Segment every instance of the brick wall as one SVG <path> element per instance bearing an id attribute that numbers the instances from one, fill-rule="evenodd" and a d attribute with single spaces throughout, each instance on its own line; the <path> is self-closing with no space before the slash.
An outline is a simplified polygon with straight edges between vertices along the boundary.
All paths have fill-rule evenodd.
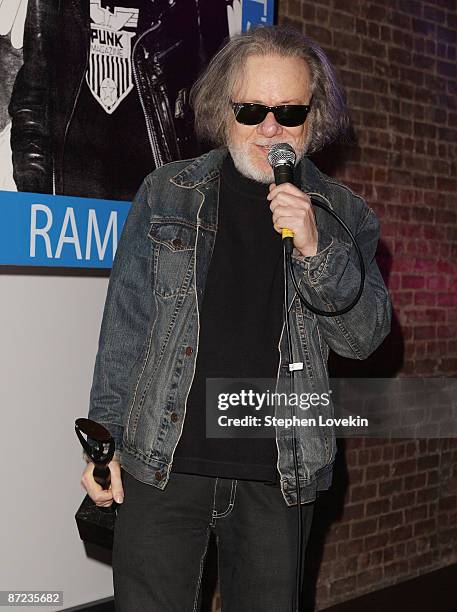
<path id="1" fill-rule="evenodd" d="M 335 147 L 316 159 L 318 165 L 365 197 L 381 219 L 383 235 L 377 257 L 392 295 L 395 313 L 392 336 L 368 363 L 351 371 L 381 376 L 457 376 L 457 9 L 455 0 L 397 0 L 374 2 L 355 0 L 279 0 L 278 22 L 294 26 L 319 42 L 330 57 L 346 90 L 354 132 L 353 144 Z M 311 597 L 315 583 L 317 609 L 457 561 L 457 440 L 398 440 L 393 443 L 367 439 L 342 442 L 333 490 L 321 499 L 308 553 L 308 584 Z"/>

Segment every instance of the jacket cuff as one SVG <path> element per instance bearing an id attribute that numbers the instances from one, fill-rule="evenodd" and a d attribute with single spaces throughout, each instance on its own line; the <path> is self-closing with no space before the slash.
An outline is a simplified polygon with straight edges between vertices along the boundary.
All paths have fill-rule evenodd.
<path id="1" fill-rule="evenodd" d="M 304 281 L 310 286 L 316 285 L 321 280 L 327 278 L 335 273 L 334 266 L 338 267 L 345 266 L 349 255 L 351 244 L 338 240 L 332 236 L 323 231 L 319 231 L 318 246 L 318 252 L 313 256 L 302 256 L 295 248 L 292 254 L 292 259 L 304 273 Z"/>

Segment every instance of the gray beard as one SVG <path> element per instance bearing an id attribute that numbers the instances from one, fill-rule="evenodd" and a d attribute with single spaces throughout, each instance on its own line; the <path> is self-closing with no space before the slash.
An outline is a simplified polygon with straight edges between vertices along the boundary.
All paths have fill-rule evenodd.
<path id="1" fill-rule="evenodd" d="M 235 148 L 229 141 L 227 145 L 234 162 L 234 165 L 241 174 L 260 183 L 267 184 L 275 183 L 273 168 L 266 172 L 259 169 L 251 162 L 248 154 L 245 148 L 241 147 Z M 297 154 L 295 165 L 299 163 L 303 156 L 305 151 L 305 146 L 301 151 L 296 151 L 296 156 Z"/>

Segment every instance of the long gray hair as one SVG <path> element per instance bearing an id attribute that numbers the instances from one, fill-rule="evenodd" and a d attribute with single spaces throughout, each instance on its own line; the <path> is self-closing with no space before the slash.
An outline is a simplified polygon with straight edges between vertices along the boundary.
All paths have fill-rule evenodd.
<path id="1" fill-rule="evenodd" d="M 307 150 L 308 154 L 318 151 L 344 133 L 349 128 L 344 94 L 338 83 L 334 70 L 324 52 L 316 43 L 295 30 L 281 26 L 270 26 L 257 28 L 231 38 L 227 44 L 213 57 L 206 69 L 193 86 L 190 95 L 190 100 L 194 110 L 196 134 L 201 140 L 208 141 L 217 146 L 225 145 L 227 141 L 227 130 L 231 109 L 231 97 L 236 81 L 242 76 L 247 57 L 251 55 L 278 55 L 284 57 L 298 57 L 303 59 L 309 67 L 311 79 L 312 106 L 307 120 L 311 123 Z"/>

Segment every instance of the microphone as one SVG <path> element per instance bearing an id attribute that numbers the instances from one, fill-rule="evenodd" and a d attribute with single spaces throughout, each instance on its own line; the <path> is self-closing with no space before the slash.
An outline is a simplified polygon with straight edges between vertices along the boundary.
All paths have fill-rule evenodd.
<path id="1" fill-rule="evenodd" d="M 288 182 L 293 184 L 293 170 L 296 159 L 296 155 L 292 146 L 287 143 L 279 143 L 273 145 L 270 149 L 268 155 L 268 160 L 273 170 L 276 184 L 279 185 Z M 286 241 L 285 243 L 286 251 L 290 254 L 293 250 L 293 232 L 286 228 L 282 228 L 282 239 Z"/>

